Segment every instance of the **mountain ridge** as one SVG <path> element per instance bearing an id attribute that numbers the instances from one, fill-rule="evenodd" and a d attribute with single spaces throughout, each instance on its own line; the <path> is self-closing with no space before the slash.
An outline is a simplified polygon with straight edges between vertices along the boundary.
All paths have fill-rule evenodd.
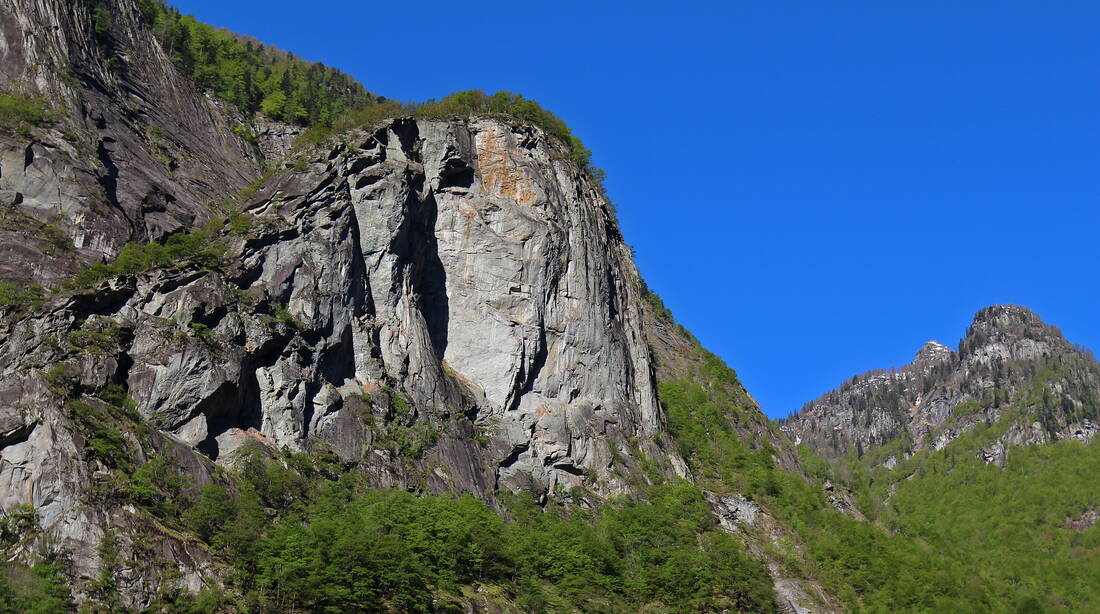
<path id="1" fill-rule="evenodd" d="M 871 371 L 846 381 L 839 389 L 824 394 L 781 423 L 798 440 L 829 456 L 840 456 L 856 448 L 860 456 L 863 449 L 881 446 L 898 437 L 910 438 L 918 450 L 923 445 L 941 446 L 979 420 L 998 422 L 1010 400 L 1024 394 L 1041 362 L 1063 360 L 1082 364 L 1086 372 L 1095 373 L 1096 360 L 1088 352 L 1069 343 L 1056 328 L 1045 324 L 1029 308 L 1013 305 L 995 305 L 978 311 L 956 351 L 931 341 L 922 346 L 911 363 L 888 371 Z M 1060 396 L 1061 407 L 1048 407 L 1040 413 L 1046 434 L 1037 439 L 1059 439 L 1081 436 L 1091 439 L 1092 425 L 1097 419 L 1097 390 L 1100 380 L 1095 374 L 1087 376 L 1085 387 L 1077 397 Z M 1058 384 L 1043 388 L 1047 394 L 1069 387 Z M 924 442 L 926 437 L 943 437 L 942 441 Z"/>

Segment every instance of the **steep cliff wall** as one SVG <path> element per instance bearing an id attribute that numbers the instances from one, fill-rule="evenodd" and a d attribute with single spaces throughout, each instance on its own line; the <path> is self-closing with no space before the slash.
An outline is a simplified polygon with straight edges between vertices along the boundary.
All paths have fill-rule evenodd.
<path id="1" fill-rule="evenodd" d="M 593 503 L 601 496 L 626 491 L 643 455 L 669 476 L 686 475 L 685 463 L 665 444 L 636 271 L 596 186 L 537 129 L 489 117 L 464 122 L 395 121 L 302 158 L 293 170 L 270 180 L 216 240 L 228 249 L 220 264 L 188 262 L 147 274 L 114 278 L 81 293 L 63 293 L 31 317 L 7 324 L 0 336 L 0 395 L 6 435 L 0 455 L 0 503 L 7 509 L 26 504 L 38 509 L 43 528 L 64 538 L 82 575 L 90 576 L 99 564 L 95 549 L 105 529 L 115 524 L 129 538 L 141 516 L 130 506 L 88 499 L 85 494 L 123 470 L 121 463 L 99 455 L 100 428 L 80 421 L 85 404 L 111 415 L 109 389 L 131 397 L 137 416 L 113 424 L 122 438 L 114 449 L 134 467 L 167 450 L 198 487 L 211 480 L 212 465 L 192 449 L 227 464 L 245 441 L 275 449 L 336 453 L 343 462 L 361 467 L 377 485 L 478 493 L 487 498 L 497 489 L 550 494 L 568 489 Z M 196 587 L 209 569 L 200 553 L 183 556 L 188 544 L 160 536 L 191 576 Z M 152 583 L 148 570 L 134 576 Z"/>
<path id="2" fill-rule="evenodd" d="M 731 371 L 674 322 L 641 280 L 599 185 L 567 146 L 538 127 L 498 115 L 439 120 L 396 118 L 348 132 L 302 151 L 289 146 L 301 129 L 247 116 L 206 94 L 178 73 L 133 0 L 17 0 L 0 6 L 0 91 L 47 99 L 57 117 L 26 129 L 0 133 L 0 282 L 52 287 L 29 304 L 0 306 L 0 513 L 35 519 L 5 553 L 29 563 L 48 551 L 62 556 L 79 600 L 93 594 L 106 566 L 124 606 L 143 608 L 168 585 L 194 592 L 226 578 L 225 562 L 187 530 L 179 517 L 205 486 L 239 487 L 234 470 L 260 456 L 288 466 L 297 458 L 320 459 L 375 486 L 439 493 L 470 492 L 494 506 L 502 492 L 531 492 L 540 503 L 568 500 L 586 509 L 652 483 L 687 477 L 706 489 L 719 526 L 740 536 L 754 556 L 769 563 L 780 599 L 798 611 L 814 601 L 826 612 L 837 606 L 809 576 L 791 573 L 774 543 L 796 540 L 777 515 L 746 493 L 749 471 L 760 496 L 778 468 L 802 479 L 794 446 L 778 433 Z M 659 400 L 659 386 L 670 381 L 706 391 L 708 429 L 722 434 L 705 460 L 686 461 Z M 723 448 L 739 455 L 718 471 L 706 464 Z M 258 145 L 243 141 L 244 126 L 260 135 Z M 695 479 L 692 466 L 723 474 Z"/>

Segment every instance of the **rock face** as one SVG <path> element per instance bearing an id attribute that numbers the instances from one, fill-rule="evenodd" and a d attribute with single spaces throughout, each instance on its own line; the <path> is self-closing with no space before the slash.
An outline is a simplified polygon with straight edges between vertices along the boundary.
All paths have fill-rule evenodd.
<path id="1" fill-rule="evenodd" d="M 567 488 L 601 495 L 624 491 L 641 453 L 659 461 L 668 475 L 684 474 L 683 463 L 661 442 L 662 419 L 655 393 L 653 366 L 642 325 L 639 278 L 596 186 L 539 129 L 483 118 L 464 122 L 395 121 L 373 132 L 351 133 L 342 144 L 303 160 L 306 167 L 274 178 L 244 209 L 252 228 L 231 236 L 226 268 L 213 270 L 192 266 L 108 282 L 91 293 L 58 298 L 43 313 L 16 322 L 0 335 L 0 416 L 5 434 L 0 456 L 0 502 L 7 509 L 26 504 L 37 508 L 44 528 L 64 536 L 89 575 L 96 566 L 95 546 L 111 508 L 86 504 L 80 493 L 96 482 L 85 435 L 70 415 L 74 389 L 95 400 L 109 384 L 122 385 L 157 436 L 134 447 L 144 456 L 153 448 L 172 449 L 200 484 L 209 481 L 210 465 L 192 449 L 225 464 L 244 442 L 303 451 L 329 450 L 364 469 L 378 485 L 457 491 L 532 490 L 544 496 Z M 417 453 L 395 443 L 417 438 Z M 198 584 L 201 565 L 190 572 Z"/>
<path id="2" fill-rule="evenodd" d="M 781 426 L 796 440 L 834 458 L 853 451 L 860 456 L 867 450 L 900 439 L 909 452 L 926 448 L 941 449 L 977 423 L 993 424 L 1005 418 L 1013 421 L 1003 436 L 981 453 L 986 461 L 1003 465 L 1006 447 L 1072 438 L 1088 442 L 1096 431 L 1100 408 L 1100 367 L 1091 354 L 1068 343 L 1057 329 L 1045 324 L 1025 307 L 1007 305 L 990 307 L 979 311 L 956 352 L 934 341 L 927 342 L 910 365 L 888 371 L 873 371 L 855 378 L 808 404 Z M 885 463 L 892 466 L 898 459 L 891 455 Z"/>
<path id="3" fill-rule="evenodd" d="M 0 5 L 0 90 L 45 98 L 59 117 L 51 129 L 37 131 L 33 136 L 0 134 L 0 196 L 0 270 L 0 278 L 30 284 L 55 284 L 88 263 L 112 258 L 126 241 L 148 241 L 204 222 L 211 218 L 210 206 L 245 187 L 259 174 L 260 157 L 232 130 L 244 121 L 232 107 L 197 92 L 192 84 L 179 75 L 145 23 L 133 0 L 114 0 L 97 2 L 50 0 L 9 0 Z M 96 24 L 94 14 L 98 5 L 111 17 Z"/>

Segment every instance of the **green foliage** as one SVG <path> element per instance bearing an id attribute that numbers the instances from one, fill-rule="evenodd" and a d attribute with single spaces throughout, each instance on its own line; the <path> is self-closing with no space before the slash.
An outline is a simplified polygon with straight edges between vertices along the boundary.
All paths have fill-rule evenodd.
<path id="1" fill-rule="evenodd" d="M 200 229 L 191 232 L 171 234 L 163 243 L 130 243 L 124 246 L 113 262 L 96 264 L 81 271 L 71 280 L 63 285 L 68 289 L 88 289 L 106 279 L 120 275 L 141 273 L 153 270 L 184 265 L 194 265 L 215 269 L 223 266 L 226 246 L 218 240 L 212 230 Z"/>
<path id="2" fill-rule="evenodd" d="M 229 598 L 224 591 L 216 587 L 203 589 L 196 594 L 191 594 L 178 585 L 162 586 L 156 598 L 145 611 L 160 614 L 219 614 L 227 611 L 225 607 L 229 602 Z"/>
<path id="3" fill-rule="evenodd" d="M 749 487 L 748 476 L 759 460 L 736 434 L 722 404 L 711 399 L 707 390 L 695 382 L 686 379 L 659 382 L 659 397 L 666 412 L 669 432 L 676 442 L 679 453 L 691 463 L 693 470 L 699 478 L 716 480 L 736 490 L 744 491 Z"/>
<path id="4" fill-rule="evenodd" d="M 669 322 L 674 321 L 673 314 L 664 303 L 660 296 L 646 288 L 645 290 L 644 297 L 658 319 Z"/>
<path id="5" fill-rule="evenodd" d="M 130 476 L 128 498 L 157 516 L 164 518 L 176 518 L 183 509 L 183 490 L 187 483 L 185 476 L 176 467 L 175 460 L 170 457 L 158 454 L 153 456 Z"/>
<path id="6" fill-rule="evenodd" d="M 456 597 L 464 586 L 497 586 L 528 610 L 620 612 L 650 605 L 664 611 L 775 611 L 768 575 L 760 563 L 747 556 L 736 539 L 717 530 L 702 492 L 684 483 L 654 489 L 644 497 L 618 500 L 589 513 L 573 507 L 540 509 L 528 495 L 511 499 L 511 522 L 473 497 L 419 496 L 402 491 L 370 490 L 359 493 L 351 476 L 315 485 L 305 500 L 309 505 L 278 508 L 279 520 L 269 526 L 260 510 L 258 522 L 241 521 L 250 506 L 279 502 L 269 497 L 250 498 L 259 476 L 246 477 L 240 497 L 234 499 L 220 486 L 205 487 L 187 516 L 197 535 L 227 552 L 238 570 L 238 584 L 247 591 L 245 598 L 265 611 L 432 611 L 431 602 Z M 249 472 L 267 472 L 275 462 L 260 460 Z M 239 543 L 252 544 L 244 550 L 235 549 Z"/>
<path id="7" fill-rule="evenodd" d="M 287 305 L 276 303 L 272 305 L 272 319 L 294 329 L 302 329 L 306 326 L 295 317 L 289 309 Z"/>
<path id="8" fill-rule="evenodd" d="M 425 422 L 416 422 L 411 425 L 396 424 L 379 434 L 374 445 L 379 448 L 392 451 L 407 462 L 422 458 L 427 451 L 436 444 L 441 436 L 439 429 L 435 425 Z"/>
<path id="9" fill-rule="evenodd" d="M 237 236 L 247 236 L 253 227 L 255 219 L 250 214 L 236 213 L 228 216 L 228 225 L 230 233 Z"/>
<path id="10" fill-rule="evenodd" d="M 888 538 L 873 526 L 815 525 L 801 534 L 812 549 L 818 573 L 851 602 L 869 609 L 915 610 L 993 612 L 1096 611 L 1100 606 L 1100 592 L 1093 590 L 1100 573 L 1100 558 L 1093 555 L 1100 540 L 1100 529 L 1089 526 L 1090 512 L 1100 510 L 1100 490 L 1093 479 L 1100 466 L 1100 449 L 1073 441 L 1011 448 L 1004 468 L 982 461 L 982 450 L 1001 439 L 1014 426 L 1027 427 L 1037 421 L 1049 432 L 1091 417 L 1095 413 L 1097 368 L 1084 354 L 1067 354 L 1037 360 L 992 362 L 975 375 L 996 385 L 960 390 L 971 397 L 955 406 L 948 420 L 948 428 L 968 427 L 942 451 L 920 446 L 905 432 L 860 456 L 852 450 L 830 469 L 856 493 L 861 511 L 894 535 Z M 889 577 L 897 572 L 917 579 L 907 586 L 890 586 Z M 990 408 L 999 408 L 999 421 L 975 421 L 975 417 Z M 897 460 L 891 469 L 882 464 L 891 455 Z M 916 583 L 927 587 L 922 594 L 911 590 Z M 921 559 L 915 561 L 907 552 L 917 552 Z"/>
<path id="11" fill-rule="evenodd" d="M 117 351 L 122 330 L 117 324 L 98 321 L 94 325 L 67 333 L 65 338 L 69 349 L 81 353 L 97 355 L 108 355 Z"/>
<path id="12" fill-rule="evenodd" d="M 112 413 L 110 407 L 98 406 L 83 400 L 73 400 L 66 403 L 65 407 L 71 419 L 75 421 L 85 438 L 85 454 L 88 459 L 98 461 L 110 468 L 116 468 L 127 472 L 132 466 L 132 453 L 127 442 Z"/>
<path id="13" fill-rule="evenodd" d="M 65 365 L 58 364 L 50 368 L 44 375 L 46 381 L 48 386 L 53 393 L 64 398 L 68 398 L 74 393 L 78 383 L 75 377 Z"/>
<path id="14" fill-rule="evenodd" d="M 370 103 L 375 99 L 352 77 L 322 64 L 303 61 L 293 55 L 200 22 L 189 16 L 184 16 L 161 0 L 141 0 L 139 4 L 143 17 L 179 70 L 193 79 L 199 87 L 233 104 L 248 116 L 260 112 L 276 120 L 306 125 L 331 123 L 347 111 Z M 250 140 L 248 134 L 241 134 L 245 140 Z"/>
<path id="15" fill-rule="evenodd" d="M 370 129 L 382 121 L 399 117 L 412 115 L 415 111 L 416 105 L 404 105 L 392 100 L 380 100 L 375 103 L 355 109 L 337 118 L 333 122 L 313 125 L 296 138 L 294 144 L 296 148 L 315 146 L 334 136 L 355 128 Z M 298 170 L 306 170 L 303 165 Z"/>
<path id="16" fill-rule="evenodd" d="M 316 145 L 335 135 L 354 128 L 370 128 L 383 120 L 405 116 L 427 119 L 464 119 L 474 115 L 496 116 L 514 119 L 539 127 L 555 140 L 565 147 L 565 157 L 576 162 L 590 174 L 602 191 L 603 172 L 591 163 L 591 153 L 573 133 L 565 122 L 533 100 L 510 92 L 500 91 L 490 95 L 478 90 L 468 90 L 451 94 L 437 101 L 433 99 L 423 103 L 401 104 L 391 100 L 381 100 L 355 109 L 331 121 L 316 124 L 297 138 L 295 143 L 297 147 Z M 609 210 L 614 218 L 614 205 L 608 201 Z"/>
<path id="17" fill-rule="evenodd" d="M 251 127 L 247 124 L 239 124 L 232 127 L 232 132 L 251 145 L 255 145 L 259 142 L 257 136 Z"/>
<path id="18" fill-rule="evenodd" d="M 255 195 L 274 174 L 274 169 L 270 168 L 250 183 L 251 184 L 239 192 L 235 200 L 240 203 L 245 203 Z M 228 220 L 231 225 L 235 223 L 235 219 L 239 225 L 239 218 L 244 217 L 249 219 L 252 217 L 247 215 L 238 213 L 233 213 Z M 238 232 L 235 234 L 243 234 Z"/>
<path id="19" fill-rule="evenodd" d="M 951 413 L 950 420 L 956 420 L 976 413 L 982 410 L 982 405 L 977 401 L 973 399 L 969 399 L 961 403 L 960 403 L 953 408 Z"/>
<path id="20" fill-rule="evenodd" d="M 1100 447 L 1072 441 L 1012 448 L 1003 469 L 980 461 L 975 449 L 991 437 L 980 432 L 922 459 L 911 479 L 898 480 L 896 492 L 881 512 L 880 521 L 896 532 L 923 540 L 967 570 L 966 575 L 988 588 L 989 604 L 983 611 L 1008 611 L 1027 603 L 1036 611 L 1100 611 L 1100 592 L 1096 581 L 1100 574 L 1100 527 L 1073 523 L 1100 509 L 1100 486 L 1095 477 L 1100 468 Z"/>
<path id="21" fill-rule="evenodd" d="M 8 133 L 30 138 L 30 128 L 47 126 L 57 121 L 59 114 L 52 110 L 45 99 L 37 97 L 29 97 L 16 93 L 10 93 L 0 92 L 0 133 Z"/>
<path id="22" fill-rule="evenodd" d="M 211 543 L 215 535 L 222 531 L 228 522 L 232 520 L 236 512 L 235 502 L 226 488 L 218 484 L 208 484 L 200 489 L 196 502 L 184 513 L 184 522 L 190 527 L 197 537 L 203 541 Z"/>
<path id="23" fill-rule="evenodd" d="M 187 526 L 234 568 L 229 580 L 235 597 L 204 595 L 211 608 L 228 600 L 251 611 L 332 612 L 359 611 L 449 611 L 446 606 L 472 590 L 497 595 L 530 611 L 572 611 L 615 612 L 643 609 L 675 612 L 718 611 L 775 612 L 769 576 L 761 563 L 748 556 L 737 539 L 718 530 L 702 491 L 684 482 L 652 488 L 634 497 L 615 499 L 595 510 L 553 505 L 544 510 L 528 495 L 505 495 L 509 518 L 471 496 L 422 496 L 403 491 L 364 489 L 359 474 L 343 472 L 336 459 L 285 452 L 273 459 L 259 447 L 245 448 L 230 489 L 217 483 L 204 486 L 183 517 Z M 187 598 L 175 594 L 173 603 L 190 604 Z"/>
<path id="24" fill-rule="evenodd" d="M 34 507 L 22 505 L 5 512 L 0 512 L 0 550 L 6 550 L 28 536 L 34 534 L 39 530 L 38 517 Z"/>
<path id="25" fill-rule="evenodd" d="M 46 290 L 41 286 L 37 285 L 25 286 L 9 281 L 0 281 L 0 311 L 16 314 L 21 314 L 43 303 L 46 297 Z"/>
<path id="26" fill-rule="evenodd" d="M 810 480 L 776 466 L 772 447 L 762 438 L 741 435 L 758 433 L 767 426 L 752 422 L 757 413 L 746 397 L 734 373 L 701 347 L 691 377 L 659 382 L 659 399 L 665 409 L 670 433 L 695 476 L 713 490 L 735 490 L 751 498 L 778 517 L 802 546 L 803 553 L 788 560 L 788 573 L 805 575 L 821 582 L 830 594 L 840 598 L 852 612 L 950 612 L 989 611 L 991 592 L 969 580 L 964 567 L 918 539 L 903 535 L 893 536 L 872 525 L 852 519 L 829 506 L 819 481 L 830 478 L 834 472 L 825 460 L 804 448 L 797 453 Z M 661 317 L 663 305 L 656 304 L 653 310 Z"/>
<path id="27" fill-rule="evenodd" d="M 103 502 L 129 502 L 138 505 L 157 517 L 170 520 L 177 518 L 187 506 L 186 488 L 189 480 L 178 469 L 174 458 L 159 453 L 146 451 L 147 459 L 142 463 L 138 448 L 149 450 L 149 431 L 137 411 L 135 402 L 127 394 L 125 387 L 119 384 L 112 384 L 94 391 L 94 395 L 83 395 L 66 401 L 65 408 L 83 437 L 85 458 L 99 463 L 108 471 L 98 476 L 87 494 L 91 499 Z"/>
<path id="28" fill-rule="evenodd" d="M 536 102 L 520 95 L 505 91 L 499 91 L 491 95 L 479 90 L 468 90 L 451 94 L 438 101 L 430 100 L 416 107 L 415 115 L 422 118 L 437 119 L 463 118 L 473 115 L 498 115 L 518 119 L 524 122 L 537 126 L 566 146 L 570 158 L 593 171 L 597 177 L 602 177 L 602 172 L 590 167 L 591 153 L 571 131 L 565 122 L 549 111 L 543 108 Z"/>
<path id="29" fill-rule="evenodd" d="M 98 575 L 85 585 L 85 589 L 94 600 L 107 608 L 107 611 L 119 611 L 121 604 L 121 598 L 119 594 L 117 575 L 120 569 L 119 544 L 117 534 L 113 529 L 108 528 L 104 533 L 97 548 L 97 552 L 100 558 Z"/>
<path id="30" fill-rule="evenodd" d="M 0 614 L 55 614 L 72 611 L 71 595 L 64 574 L 64 566 L 53 557 L 48 557 L 41 562 L 29 567 L 15 563 L 5 563 L 0 566 Z"/>
<path id="31" fill-rule="evenodd" d="M 94 33 L 97 39 L 103 41 L 109 36 L 110 30 L 113 24 L 109 10 L 102 6 L 96 6 L 92 12 L 92 20 Z"/>

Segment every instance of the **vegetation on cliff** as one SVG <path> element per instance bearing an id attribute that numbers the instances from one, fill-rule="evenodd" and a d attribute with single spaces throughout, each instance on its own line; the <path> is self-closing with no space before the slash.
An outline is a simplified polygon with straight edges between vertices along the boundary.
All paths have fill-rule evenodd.
<path id="1" fill-rule="evenodd" d="M 376 99 L 354 78 L 338 70 L 317 63 L 304 61 L 293 55 L 200 22 L 193 17 L 183 15 L 162 0 L 139 0 L 142 14 L 179 70 L 193 79 L 198 87 L 234 104 L 248 116 L 260 111 L 275 120 L 304 125 L 331 123 L 348 111 L 372 103 Z"/>
<path id="2" fill-rule="evenodd" d="M 1100 594 L 1092 588 L 1100 574 L 1100 559 L 1093 555 L 1100 540 L 1100 527 L 1095 526 L 1100 493 L 1093 477 L 1100 468 L 1100 447 L 1070 441 L 1014 447 L 1006 451 L 1004 467 L 983 460 L 981 451 L 996 442 L 1024 413 L 1014 409 L 994 424 L 978 423 L 941 450 L 924 449 L 916 452 L 892 446 L 870 452 L 861 459 L 851 453 L 823 472 L 852 488 L 869 520 L 894 534 L 923 543 L 955 566 L 983 599 L 975 602 L 975 611 L 1092 611 L 1100 607 Z M 901 460 L 891 468 L 880 464 L 885 455 L 897 455 Z"/>
<path id="3" fill-rule="evenodd" d="M 0 92 L 0 133 L 16 134 L 25 138 L 29 133 L 30 128 L 46 126 L 57 120 L 57 114 L 43 98 L 23 95 L 19 93 L 9 92 Z"/>
<path id="4" fill-rule="evenodd" d="M 171 7 L 163 0 L 139 0 L 144 17 L 179 70 L 193 79 L 198 87 L 232 103 L 247 115 L 261 113 L 275 120 L 312 126 L 313 130 L 303 137 L 303 142 L 313 142 L 354 127 L 368 126 L 383 119 L 410 115 L 423 118 L 444 119 L 474 115 L 496 115 L 510 117 L 539 127 L 566 147 L 571 158 L 588 167 L 591 153 L 561 119 L 535 102 L 520 95 L 502 91 L 490 95 L 478 90 L 456 92 L 438 100 L 432 99 L 421 103 L 403 104 L 372 95 L 354 78 L 336 69 L 299 59 L 293 55 L 261 43 L 203 23 Z"/>
<path id="5" fill-rule="evenodd" d="M 711 491 L 738 493 L 750 499 L 775 516 L 790 533 L 785 550 L 776 553 L 785 574 L 817 581 L 852 612 L 958 612 L 1005 611 L 1026 600 L 1018 593 L 1000 593 L 994 588 L 973 580 L 964 560 L 945 555 L 939 547 L 919 534 L 903 531 L 890 532 L 837 511 L 826 497 L 823 483 L 834 475 L 827 461 L 805 448 L 798 449 L 798 470 L 776 464 L 780 453 L 764 435 L 769 427 L 732 371 L 679 327 L 658 297 L 651 295 L 650 309 L 665 328 L 684 338 L 678 348 L 689 347 L 675 378 L 660 381 L 659 398 L 667 414 L 669 431 L 700 485 Z M 773 536 L 763 536 L 761 541 L 772 542 Z"/>

